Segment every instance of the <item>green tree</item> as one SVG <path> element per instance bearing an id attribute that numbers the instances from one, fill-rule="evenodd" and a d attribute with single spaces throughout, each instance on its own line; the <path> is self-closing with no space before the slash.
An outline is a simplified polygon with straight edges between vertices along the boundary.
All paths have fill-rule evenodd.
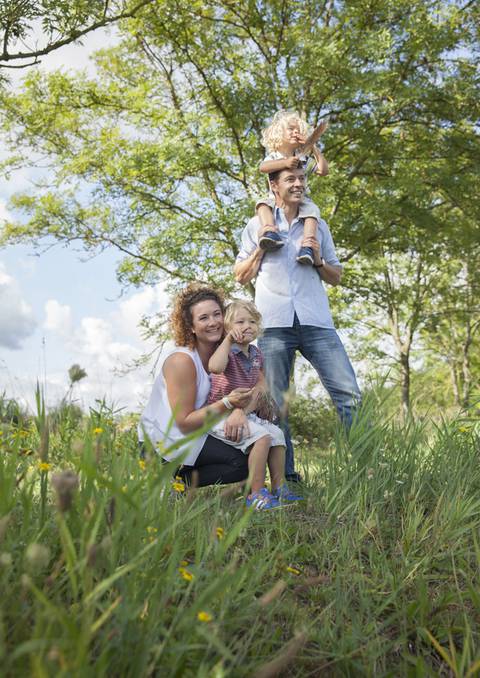
<path id="1" fill-rule="evenodd" d="M 362 329 L 357 336 L 357 345 L 362 346 L 361 357 L 371 357 L 375 354 L 376 361 L 395 369 L 393 375 L 397 374 L 400 387 L 401 410 L 404 420 L 411 412 L 411 367 L 412 352 L 419 339 L 420 331 L 431 319 L 430 297 L 440 294 L 443 278 L 440 264 L 442 256 L 436 248 L 427 253 L 413 243 L 411 249 L 404 253 L 385 252 L 376 258 L 360 257 L 350 269 L 346 284 L 350 289 L 349 313 Z"/>
<path id="2" fill-rule="evenodd" d="M 105 27 L 126 18 L 132 18 L 154 0 L 74 0 L 54 0 L 0 0 L 0 24 L 2 51 L 0 53 L 0 69 L 25 68 L 40 63 L 41 57 L 66 45 L 79 40 L 85 35 L 99 28 Z M 0 70 L 0 79 L 6 77 Z"/>
<path id="3" fill-rule="evenodd" d="M 411 256 L 418 262 L 463 237 L 471 241 L 480 215 L 471 198 L 478 173 L 478 6 L 474 3 L 414 0 L 371 0 L 286 3 L 282 0 L 236 3 L 229 0 L 179 1 L 174 4 L 158 0 L 138 16 L 119 25 L 121 44 L 95 55 L 98 77 L 88 80 L 82 75 L 28 73 L 23 92 L 2 94 L 3 125 L 14 152 L 6 168 L 15 168 L 40 158 L 51 167 L 49 175 L 32 194 L 17 195 L 11 204 L 24 212 L 25 219 L 4 225 L 2 243 L 80 242 L 89 253 L 113 246 L 125 255 L 117 274 L 124 284 L 150 284 L 163 277 L 174 285 L 190 280 L 212 281 L 232 290 L 231 267 L 237 253 L 241 227 L 253 212 L 254 195 L 265 188 L 256 169 L 263 152 L 259 142 L 261 129 L 277 108 L 300 108 L 312 124 L 328 113 L 334 122 L 325 138 L 325 153 L 331 164 L 331 176 L 312 182 L 312 193 L 331 227 L 344 261 L 360 260 L 359 270 L 376 269 L 377 258 Z M 359 296 L 365 288 L 363 277 L 352 275 L 350 285 L 358 285 Z"/>
<path id="4" fill-rule="evenodd" d="M 442 263 L 442 268 L 448 272 L 444 277 L 444 285 L 440 295 L 432 295 L 431 305 L 432 312 L 422 331 L 422 344 L 431 354 L 433 358 L 442 362 L 448 366 L 455 405 L 466 408 L 471 404 L 475 387 L 474 366 L 478 359 L 478 338 L 480 331 L 480 249 L 478 245 L 471 248 L 465 258 L 452 260 L 445 259 Z"/>

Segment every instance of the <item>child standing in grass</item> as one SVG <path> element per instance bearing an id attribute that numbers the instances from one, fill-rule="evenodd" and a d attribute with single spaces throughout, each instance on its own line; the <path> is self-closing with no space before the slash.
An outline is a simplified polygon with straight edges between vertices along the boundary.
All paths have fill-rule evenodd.
<path id="1" fill-rule="evenodd" d="M 211 357 L 208 366 L 212 381 L 208 402 L 215 402 L 221 399 L 229 406 L 227 394 L 237 387 L 254 388 L 251 406 L 245 409 L 246 419 L 240 428 L 239 440 L 230 440 L 226 435 L 222 421 L 210 431 L 210 435 L 216 437 L 249 455 L 248 461 L 251 484 L 251 491 L 246 500 L 247 505 L 259 510 L 278 508 L 282 502 L 299 500 L 303 498 L 290 492 L 285 480 L 285 438 L 280 428 L 266 419 L 259 417 L 263 412 L 260 408 L 257 415 L 254 410 L 260 397 L 268 392 L 263 370 L 263 358 L 259 349 L 251 343 L 256 339 L 260 331 L 261 319 L 260 314 L 252 302 L 238 300 L 230 303 L 226 310 L 224 322 L 226 336 Z M 267 464 L 269 469 L 271 482 L 271 493 L 265 488 L 266 468 Z"/>
<path id="2" fill-rule="evenodd" d="M 307 139 L 310 130 L 308 124 L 295 112 L 279 111 L 275 115 L 271 124 L 264 130 L 262 138 L 262 145 L 266 147 L 268 154 L 260 165 L 260 171 L 269 174 L 286 169 L 304 168 L 307 176 L 312 173 L 322 176 L 328 175 L 328 164 L 321 152 L 315 144 L 328 127 L 328 121 L 322 122 Z M 275 205 L 275 198 L 271 190 L 268 198 L 258 201 L 256 207 L 263 233 L 258 240 L 260 248 L 271 251 L 279 248 L 284 245 L 273 216 L 273 209 Z M 304 241 L 309 237 L 317 238 L 317 225 L 320 218 L 319 208 L 306 196 L 299 207 L 299 218 L 304 218 Z M 314 265 L 313 249 L 302 244 L 297 257 L 297 262 L 301 264 Z M 314 161 L 304 152 L 303 146 L 310 146 Z"/>

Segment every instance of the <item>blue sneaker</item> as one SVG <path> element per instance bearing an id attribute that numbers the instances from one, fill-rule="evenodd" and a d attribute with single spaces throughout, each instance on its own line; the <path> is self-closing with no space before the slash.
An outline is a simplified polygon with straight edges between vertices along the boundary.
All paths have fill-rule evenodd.
<path id="1" fill-rule="evenodd" d="M 304 265 L 309 265 L 313 266 L 314 262 L 314 258 L 313 249 L 309 247 L 302 246 L 299 251 L 299 253 L 296 259 L 297 262 Z"/>
<path id="2" fill-rule="evenodd" d="M 303 499 L 305 498 L 292 492 L 291 492 L 287 484 L 285 483 L 280 487 L 274 490 L 272 494 L 274 498 L 276 498 L 280 503 L 284 502 L 297 501 L 305 500 Z"/>
<path id="3" fill-rule="evenodd" d="M 255 510 L 265 510 L 277 508 L 281 507 L 280 501 L 267 491 L 269 490 L 265 487 L 260 490 L 249 495 L 246 500 L 246 504 L 247 508 L 251 507 L 253 506 Z"/>
<path id="4" fill-rule="evenodd" d="M 266 251 L 270 251 L 278 249 L 284 246 L 284 243 L 280 235 L 275 231 L 265 231 L 259 240 L 259 247 Z"/>

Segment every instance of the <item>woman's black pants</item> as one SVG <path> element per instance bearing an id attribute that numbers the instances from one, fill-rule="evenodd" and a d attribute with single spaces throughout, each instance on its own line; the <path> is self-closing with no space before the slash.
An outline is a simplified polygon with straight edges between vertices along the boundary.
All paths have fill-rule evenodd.
<path id="1" fill-rule="evenodd" d="M 208 436 L 194 465 L 190 466 L 184 465 L 177 470 L 175 475 L 180 476 L 187 485 L 193 485 L 201 487 L 216 484 L 228 484 L 246 480 L 248 476 L 248 456 L 241 451 L 211 436 Z"/>

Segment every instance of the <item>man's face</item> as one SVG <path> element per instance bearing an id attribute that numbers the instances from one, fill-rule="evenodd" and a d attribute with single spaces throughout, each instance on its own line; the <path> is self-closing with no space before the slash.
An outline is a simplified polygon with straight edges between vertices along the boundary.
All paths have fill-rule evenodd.
<path id="1" fill-rule="evenodd" d="M 303 169 L 297 168 L 298 169 L 287 170 L 283 170 L 278 177 L 277 180 L 272 182 L 272 189 L 277 198 L 283 203 L 292 205 L 299 204 L 303 199 L 305 191 L 305 174 Z"/>

